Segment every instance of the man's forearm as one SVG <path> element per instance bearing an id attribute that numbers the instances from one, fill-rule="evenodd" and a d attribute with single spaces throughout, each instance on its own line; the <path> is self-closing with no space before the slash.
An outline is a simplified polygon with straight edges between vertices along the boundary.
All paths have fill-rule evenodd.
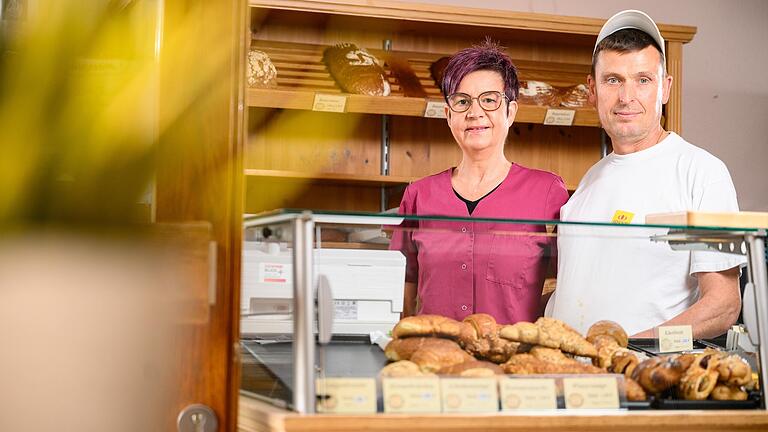
<path id="1" fill-rule="evenodd" d="M 741 303 L 738 282 L 738 268 L 733 268 L 722 272 L 698 273 L 700 296 L 699 300 L 685 311 L 660 325 L 692 325 L 693 338 L 710 338 L 718 336 L 726 332 L 731 325 L 737 320 L 741 307 Z M 635 335 L 632 337 L 654 337 L 653 327 Z"/>

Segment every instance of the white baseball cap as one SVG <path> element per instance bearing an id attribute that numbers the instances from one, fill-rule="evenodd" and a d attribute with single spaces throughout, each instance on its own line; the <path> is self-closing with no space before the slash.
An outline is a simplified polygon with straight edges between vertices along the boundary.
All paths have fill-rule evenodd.
<path id="1" fill-rule="evenodd" d="M 607 20 L 599 32 L 593 53 L 596 49 L 598 44 L 604 39 L 617 31 L 630 28 L 637 29 L 646 33 L 659 45 L 663 58 L 666 58 L 664 40 L 655 22 L 644 12 L 637 10 L 625 10 L 617 13 Z"/>

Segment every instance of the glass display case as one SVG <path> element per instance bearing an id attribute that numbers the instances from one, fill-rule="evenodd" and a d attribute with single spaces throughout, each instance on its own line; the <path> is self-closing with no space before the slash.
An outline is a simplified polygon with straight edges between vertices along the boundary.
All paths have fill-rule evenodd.
<path id="1" fill-rule="evenodd" d="M 553 388 L 552 409 L 578 408 L 570 388 L 580 367 L 597 377 L 612 379 L 617 409 L 766 409 L 761 372 L 766 369 L 767 323 L 765 229 L 746 227 L 580 223 L 540 220 L 512 220 L 368 213 L 315 212 L 300 210 L 282 210 L 246 217 L 242 263 L 241 336 L 242 394 L 300 413 L 451 412 L 460 401 L 468 412 L 513 411 L 520 401 L 510 394 L 514 378 L 548 378 Z M 685 384 L 678 383 L 640 399 L 629 397 L 631 372 L 623 373 L 603 364 L 598 355 L 561 348 L 570 367 L 523 372 L 510 365 L 512 355 L 529 354 L 536 342 L 511 337 L 513 324 L 521 321 L 539 329 L 542 347 L 554 347 L 545 341 L 547 320 L 542 313 L 567 323 L 562 327 L 596 347 L 593 326 L 598 320 L 616 321 L 630 337 L 621 345 L 641 362 L 657 357 L 670 358 L 681 352 L 696 353 L 712 361 L 704 370 L 715 370 L 713 352 L 722 359 L 732 355 L 750 368 L 750 378 L 728 382 L 747 396 L 715 401 L 710 393 L 686 397 Z M 457 341 L 465 356 L 457 364 L 483 359 L 494 372 L 474 380 L 474 399 L 450 400 L 445 392 L 460 373 L 448 374 L 447 369 L 416 362 L 420 369 L 407 376 L 411 386 L 425 378 L 430 382 L 420 389 L 421 403 L 408 395 L 386 399 L 394 376 L 381 370 L 399 356 L 384 350 L 403 328 L 393 331 L 404 311 L 444 317 L 447 322 L 475 326 L 468 317 L 486 311 L 496 318 L 490 331 L 505 344 L 514 341 L 516 347 L 497 356 L 471 347 L 459 333 L 433 329 L 426 332 Z M 688 336 L 689 349 L 664 344 L 686 342 L 685 335 L 676 339 L 632 337 L 650 331 L 659 337 L 659 303 L 685 309 L 697 299 L 695 266 L 690 265 L 692 255 L 734 262 L 745 275 L 740 322 L 719 339 L 699 338 L 695 331 Z M 650 250 L 659 260 L 650 262 L 636 258 Z M 679 275 L 679 286 L 664 285 L 671 274 Z M 620 265 L 605 266 L 606 257 L 619 258 Z M 725 386 L 724 373 L 708 376 Z M 707 385 L 696 380 L 696 391 Z M 412 410 L 401 411 L 409 403 Z"/>

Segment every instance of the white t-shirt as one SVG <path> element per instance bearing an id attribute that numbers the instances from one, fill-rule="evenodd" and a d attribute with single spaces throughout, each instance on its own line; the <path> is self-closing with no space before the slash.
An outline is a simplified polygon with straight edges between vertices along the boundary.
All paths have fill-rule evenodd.
<path id="1" fill-rule="evenodd" d="M 559 225 L 557 288 L 547 306 L 545 314 L 562 320 L 584 334 L 595 321 L 606 319 L 620 323 L 630 335 L 646 330 L 672 318 L 690 307 L 698 298 L 697 281 L 693 273 L 721 271 L 745 264 L 745 256 L 713 252 L 673 251 L 668 243 L 648 240 L 652 235 L 668 233 L 666 229 L 633 227 Z M 645 150 L 625 155 L 610 154 L 593 166 L 583 178 L 573 196 L 561 209 L 561 221 L 643 223 L 647 214 L 693 210 L 719 212 L 738 211 L 736 193 L 728 170 L 721 161 L 709 153 L 687 142 L 674 133 L 670 133 L 663 141 Z"/>

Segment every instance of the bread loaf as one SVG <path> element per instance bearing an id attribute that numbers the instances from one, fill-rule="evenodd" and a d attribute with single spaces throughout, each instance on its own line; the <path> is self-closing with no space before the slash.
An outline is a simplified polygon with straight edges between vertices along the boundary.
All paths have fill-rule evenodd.
<path id="1" fill-rule="evenodd" d="M 328 48 L 324 51 L 323 60 L 333 78 L 344 92 L 375 96 L 388 96 L 390 92 L 390 85 L 386 78 L 385 73 L 378 60 L 373 55 L 351 43 L 343 43 Z"/>
<path id="2" fill-rule="evenodd" d="M 430 66 L 430 74 L 434 81 L 436 86 L 442 91 L 442 85 L 444 74 L 445 69 L 451 57 L 446 56 L 440 58 L 434 62 Z"/>
<path id="3" fill-rule="evenodd" d="M 438 348 L 432 347 L 419 349 L 411 356 L 410 360 L 418 365 L 423 372 L 435 373 L 440 370 L 448 367 L 473 360 L 475 359 L 454 343 L 452 347 Z"/>
<path id="4" fill-rule="evenodd" d="M 415 73 L 406 59 L 390 53 L 386 55 L 385 62 L 398 84 L 404 96 L 409 97 L 426 97 L 427 94 Z"/>
<path id="5" fill-rule="evenodd" d="M 490 377 L 505 374 L 501 367 L 496 364 L 486 361 L 472 360 L 466 362 L 443 368 L 437 372 L 438 374 L 445 375 L 449 375 L 467 377 Z"/>
<path id="6" fill-rule="evenodd" d="M 261 51 L 255 49 L 251 49 L 248 54 L 247 63 L 247 82 L 250 87 L 271 88 L 277 86 L 277 70 L 267 54 Z"/>
<path id="7" fill-rule="evenodd" d="M 587 86 L 584 84 L 577 85 L 560 89 L 560 104 L 565 107 L 574 108 L 579 108 L 587 106 L 589 103 L 589 95 Z"/>
<path id="8" fill-rule="evenodd" d="M 434 374 L 422 372 L 420 367 L 416 363 L 406 360 L 401 360 L 388 364 L 381 370 L 380 375 L 383 378 L 415 377 L 433 376 Z"/>
<path id="9" fill-rule="evenodd" d="M 557 91 L 554 87 L 547 83 L 539 81 L 521 80 L 520 85 L 518 99 L 518 103 L 523 104 L 545 106 L 560 106 L 560 98 Z"/>
<path id="10" fill-rule="evenodd" d="M 393 338 L 401 338 L 419 336 L 431 336 L 455 339 L 458 338 L 462 330 L 461 323 L 452 319 L 438 315 L 418 315 L 404 318 L 397 323 L 392 331 Z"/>

